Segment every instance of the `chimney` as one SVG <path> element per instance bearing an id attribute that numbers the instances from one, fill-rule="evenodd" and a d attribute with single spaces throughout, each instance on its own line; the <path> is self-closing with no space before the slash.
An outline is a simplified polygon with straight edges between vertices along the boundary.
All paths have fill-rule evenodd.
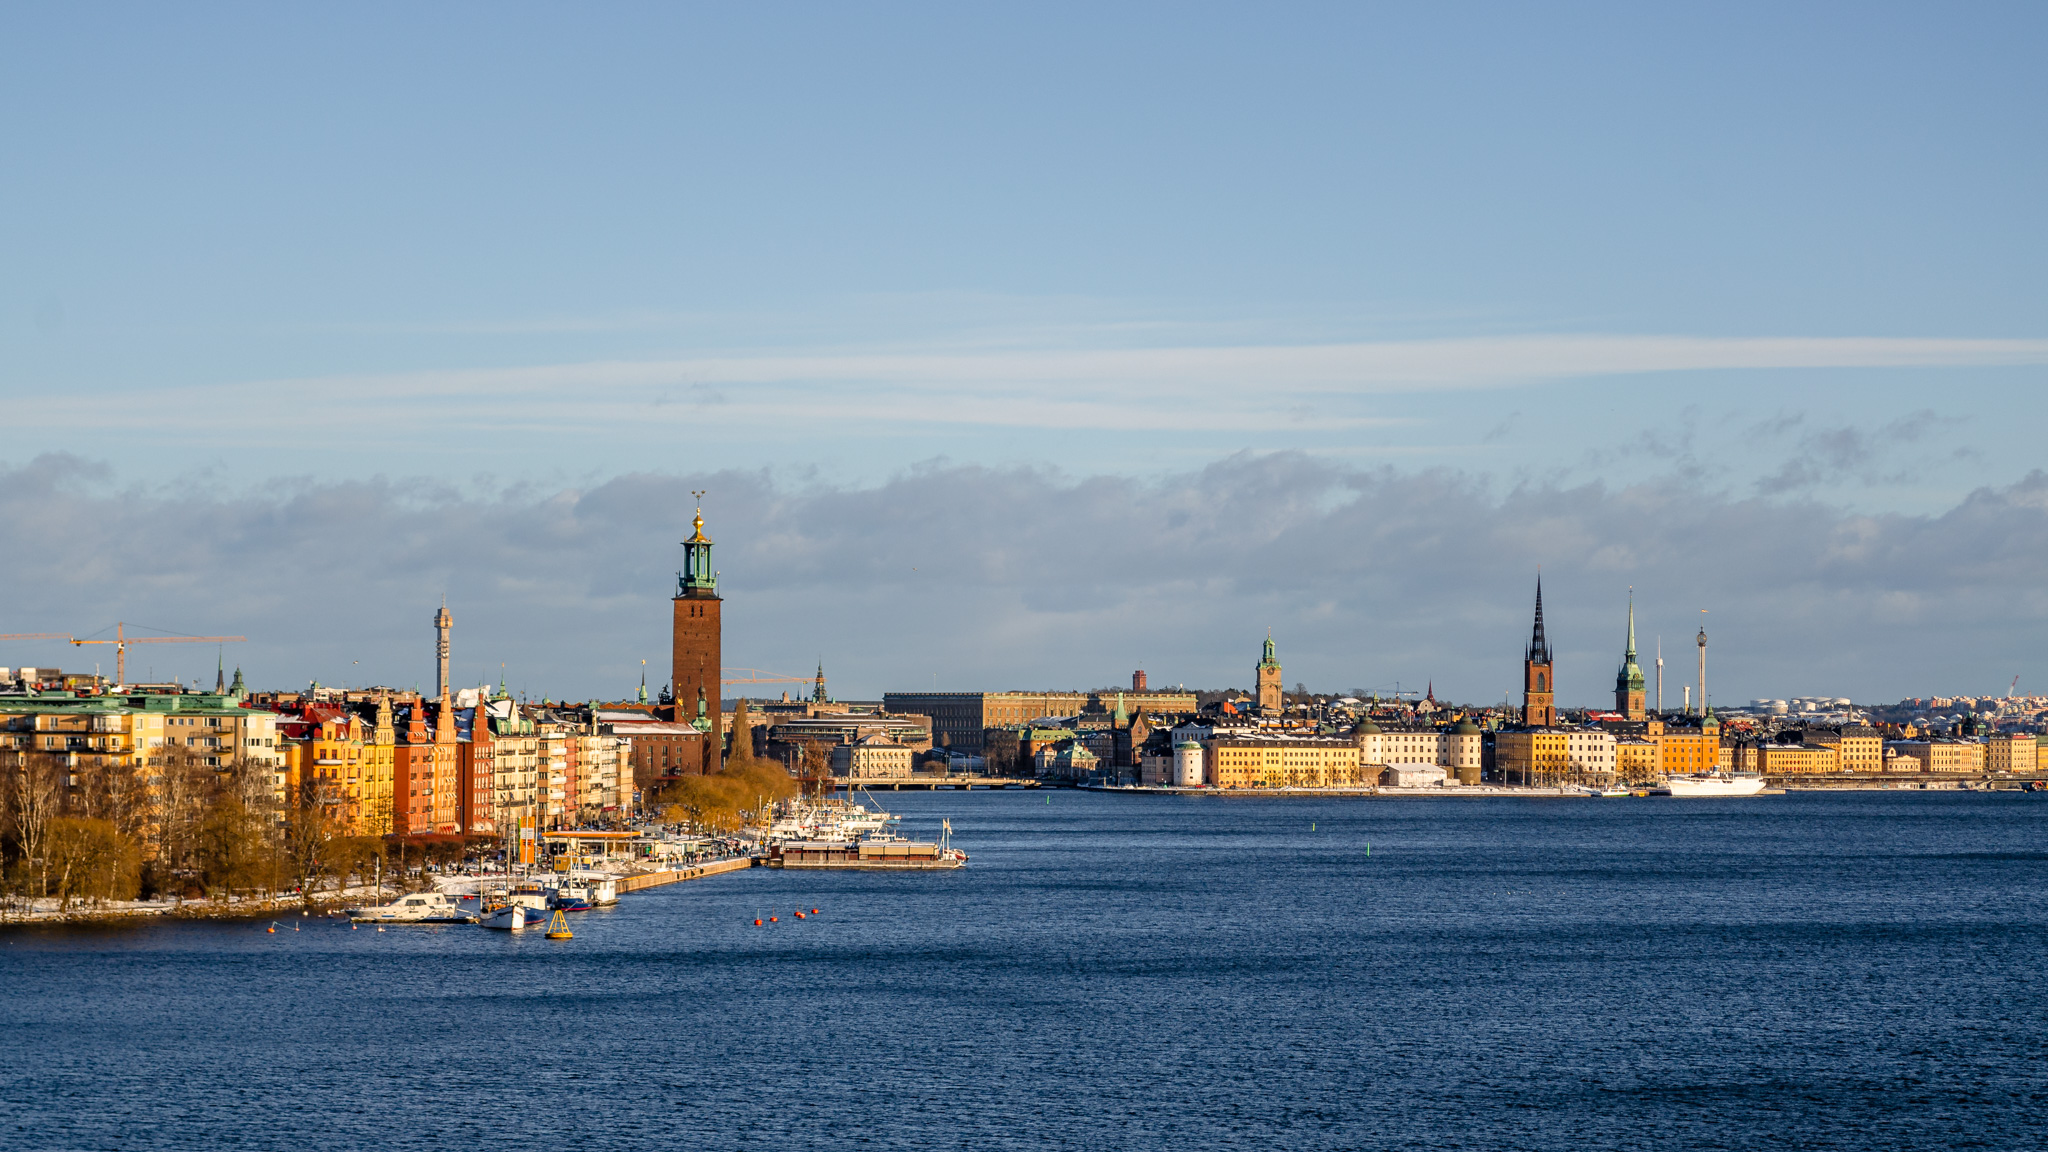
<path id="1" fill-rule="evenodd" d="M 1136 670 L 1132 676 L 1132 691 L 1137 692 L 1142 692 L 1146 691 L 1146 673 L 1142 670 Z"/>

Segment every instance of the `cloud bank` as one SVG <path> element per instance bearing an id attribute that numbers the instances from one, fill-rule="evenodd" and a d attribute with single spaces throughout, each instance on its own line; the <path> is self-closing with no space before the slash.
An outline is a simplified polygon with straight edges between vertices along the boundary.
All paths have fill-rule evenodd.
<path id="1" fill-rule="evenodd" d="M 932 462 L 867 487 L 804 486 L 763 473 L 629 474 L 585 488 L 509 488 L 481 496 L 427 481 L 281 482 L 241 493 L 115 485 L 105 465 L 61 455 L 0 468 L 0 532 L 10 541 L 4 630 L 91 633 L 118 620 L 181 632 L 248 634 L 227 656 L 261 686 L 432 680 L 430 618 L 444 591 L 454 615 L 457 681 L 505 678 L 535 696 L 617 698 L 636 687 L 642 658 L 653 686 L 665 681 L 668 600 L 695 487 L 711 490 L 705 508 L 727 599 L 727 664 L 802 675 L 821 659 L 840 693 L 865 699 L 894 688 L 1096 687 L 1145 667 L 1155 684 L 1244 685 L 1269 627 L 1292 682 L 1326 690 L 1435 684 L 1441 697 L 1496 700 L 1515 685 L 1540 564 L 1564 703 L 1598 703 L 1610 690 L 1631 585 L 1645 651 L 1664 638 L 1669 703 L 1693 671 L 1692 635 L 1709 608 L 1710 686 L 1717 701 L 1824 692 L 1870 699 L 2048 683 L 2035 640 L 2048 614 L 2048 476 L 2036 472 L 1931 515 L 1857 515 L 1798 498 L 1706 491 L 1684 477 L 1625 487 L 1524 485 L 1503 489 L 1466 472 L 1361 470 L 1285 453 L 1235 456 L 1152 481 Z M 212 649 L 169 645 L 135 650 L 131 673 L 211 677 Z M 70 646 L 5 641 L 0 664 L 91 665 Z"/>

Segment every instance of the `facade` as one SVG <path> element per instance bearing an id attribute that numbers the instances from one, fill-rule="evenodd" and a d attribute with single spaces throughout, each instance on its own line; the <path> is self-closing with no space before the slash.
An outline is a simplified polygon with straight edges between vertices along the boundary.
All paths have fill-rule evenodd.
<path id="1" fill-rule="evenodd" d="M 1571 773 L 1570 742 L 1566 730 L 1552 728 L 1529 728 L 1496 732 L 1493 737 L 1495 779 L 1508 784 L 1545 786 L 1562 784 Z"/>
<path id="2" fill-rule="evenodd" d="M 1540 579 L 1537 583 L 1533 633 L 1525 657 L 1523 725 L 1530 728 L 1546 728 L 1555 724 L 1554 689 L 1552 654 L 1545 634 Z"/>
<path id="3" fill-rule="evenodd" d="M 1615 747 L 1615 770 L 1618 777 L 1629 782 L 1647 782 L 1655 780 L 1660 774 L 1659 761 L 1659 746 L 1655 741 L 1638 736 L 1628 735 L 1617 737 Z"/>
<path id="4" fill-rule="evenodd" d="M 1108 713 L 1115 707 L 1116 691 L 1096 692 L 892 692 L 884 694 L 882 710 L 891 715 L 928 717 L 934 741 L 943 736 L 947 746 L 956 751 L 982 752 L 985 731 L 1027 724 L 1046 717 L 1072 718 L 1086 712 Z M 1161 691 L 1123 693 L 1125 709 L 1132 714 L 1176 715 L 1196 712 L 1198 705 L 1193 692 Z"/>
<path id="5" fill-rule="evenodd" d="M 673 703 L 672 722 L 690 725 L 705 733 L 721 733 L 722 657 L 722 603 L 711 558 L 712 543 L 704 534 L 701 507 L 695 516 L 693 537 L 683 542 L 685 567 L 678 575 L 678 589 L 673 599 L 671 684 Z M 672 750 L 690 758 L 677 773 L 710 774 L 721 768 L 720 740 L 705 738 Z"/>
<path id="6" fill-rule="evenodd" d="M 1989 737 L 1986 743 L 1986 770 L 1992 772 L 2030 774 L 2038 770 L 2038 745 L 2034 735 L 2017 733 L 1998 733 Z"/>
<path id="7" fill-rule="evenodd" d="M 1616 738 L 1612 733 L 1598 728 L 1566 729 L 1567 760 L 1573 773 L 1580 777 L 1602 777 L 1615 775 L 1617 769 Z"/>
<path id="8" fill-rule="evenodd" d="M 1445 769 L 1449 783 L 1475 784 L 1479 783 L 1483 757 L 1483 735 L 1477 726 L 1468 721 L 1446 728 L 1384 728 L 1368 719 L 1355 730 L 1354 737 L 1361 765 L 1370 769 L 1401 765 L 1431 765 Z"/>
<path id="9" fill-rule="evenodd" d="M 910 777 L 913 769 L 913 749 L 879 732 L 861 738 L 857 742 L 837 745 L 831 751 L 831 769 L 835 776 L 851 780 L 902 780 Z"/>
<path id="10" fill-rule="evenodd" d="M 1934 738 L 1930 739 L 1895 742 L 1888 747 L 1896 750 L 1901 756 L 1910 757 L 1918 762 L 1922 772 L 1934 774 L 1976 774 L 1984 771 L 1986 745 L 1972 740 Z"/>
<path id="11" fill-rule="evenodd" d="M 1650 738 L 1659 745 L 1658 770 L 1660 775 L 1687 775 L 1712 772 L 1722 766 L 1720 724 L 1709 714 L 1698 727 L 1668 728 L 1658 721 L 1651 724 Z"/>
<path id="12" fill-rule="evenodd" d="M 1798 776 L 1828 774 L 1841 771 L 1841 757 L 1837 746 L 1826 744 L 1809 744 L 1791 745 L 1766 743 L 1755 747 L 1752 770 L 1760 774 L 1776 776 Z"/>
<path id="13" fill-rule="evenodd" d="M 1637 722 L 1646 720 L 1645 677 L 1638 661 L 1631 589 L 1629 602 L 1626 645 L 1622 663 L 1617 673 L 1615 691 L 1615 711 L 1621 714 L 1626 721 Z"/>
<path id="14" fill-rule="evenodd" d="M 1085 779 L 1096 770 L 1100 760 L 1079 739 L 1067 739 L 1038 748 L 1031 756 L 1037 777 L 1077 781 Z"/>
<path id="15" fill-rule="evenodd" d="M 1274 642 L 1269 634 L 1264 643 L 1261 659 L 1255 667 L 1256 692 L 1258 712 L 1261 717 L 1269 719 L 1280 719 L 1284 714 L 1284 698 L 1282 668 L 1276 657 Z"/>
<path id="16" fill-rule="evenodd" d="M 468 834 L 487 835 L 498 833 L 496 742 L 492 733 L 488 708 L 483 703 L 457 714 L 457 775 L 458 821 L 461 831 Z"/>
<path id="17" fill-rule="evenodd" d="M 1246 733 L 1216 733 L 1207 743 L 1203 776 L 1211 786 L 1224 789 L 1321 788 L 1356 787 L 1369 782 L 1360 763 L 1357 746 L 1349 739 L 1269 735 Z"/>

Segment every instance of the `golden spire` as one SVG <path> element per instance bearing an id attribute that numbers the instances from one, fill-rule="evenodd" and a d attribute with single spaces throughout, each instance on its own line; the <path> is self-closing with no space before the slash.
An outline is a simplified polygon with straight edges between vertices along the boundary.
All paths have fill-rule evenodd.
<path id="1" fill-rule="evenodd" d="M 699 544 L 708 544 L 713 543 L 705 537 L 702 530 L 704 522 L 701 509 L 701 499 L 707 493 L 703 490 L 693 490 L 692 494 L 699 501 L 693 522 L 694 532 L 692 538 L 684 543 Z"/>

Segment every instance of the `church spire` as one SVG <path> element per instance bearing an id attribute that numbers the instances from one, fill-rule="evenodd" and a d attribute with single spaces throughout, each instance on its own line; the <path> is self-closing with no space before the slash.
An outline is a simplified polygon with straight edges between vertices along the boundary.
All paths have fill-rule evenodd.
<path id="1" fill-rule="evenodd" d="M 1532 663 L 1548 665 L 1551 661 L 1551 652 L 1546 637 L 1544 621 L 1541 582 L 1539 573 L 1536 588 L 1533 632 L 1526 659 Z"/>
<path id="2" fill-rule="evenodd" d="M 1646 718 L 1644 689 L 1645 677 L 1638 660 L 1633 611 L 1633 596 L 1630 588 L 1627 622 L 1627 637 L 1624 658 L 1618 671 L 1615 687 L 1615 708 L 1627 720 L 1634 721 Z"/>

